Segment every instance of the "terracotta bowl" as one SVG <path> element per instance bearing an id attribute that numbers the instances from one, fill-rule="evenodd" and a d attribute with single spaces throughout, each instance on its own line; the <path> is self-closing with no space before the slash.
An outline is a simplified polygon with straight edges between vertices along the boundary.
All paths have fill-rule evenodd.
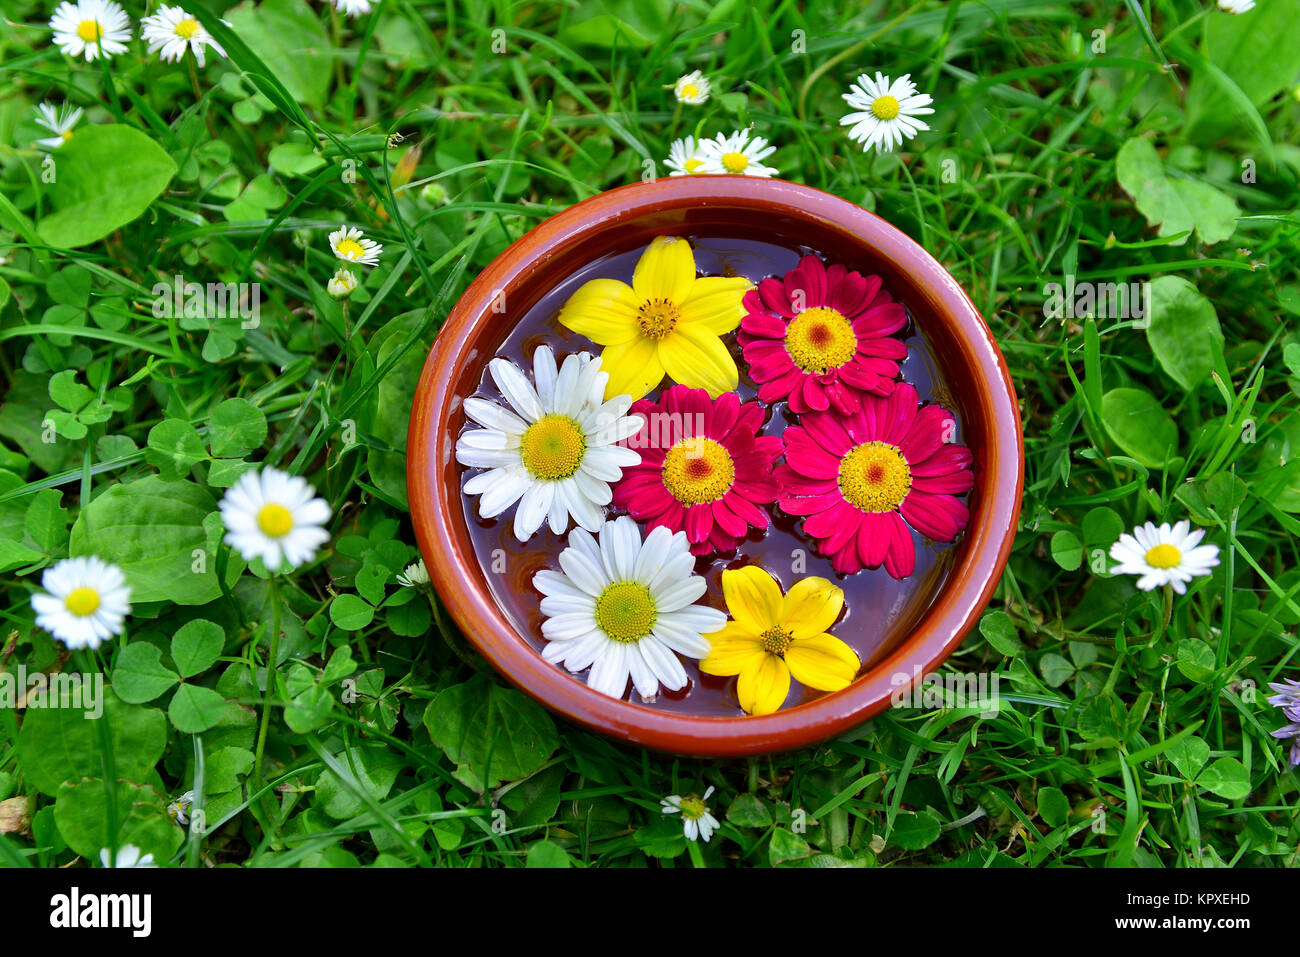
<path id="1" fill-rule="evenodd" d="M 469 640 L 499 671 L 536 700 L 585 727 L 647 748 L 698 756 L 737 756 L 794 749 L 832 737 L 883 711 L 899 686 L 893 676 L 929 674 L 956 648 L 989 601 L 1012 547 L 1023 486 L 1023 444 L 1015 393 L 997 343 L 971 301 L 945 269 L 910 238 L 870 212 L 828 193 L 784 181 L 733 176 L 695 176 L 660 179 L 604 192 L 546 220 L 508 248 L 476 279 L 452 310 L 429 355 L 415 395 L 409 431 L 408 490 L 417 539 L 438 595 Z M 519 317 L 574 270 L 603 256 L 639 248 L 661 233 L 755 237 L 810 247 L 859 271 L 880 273 L 888 290 L 908 307 L 948 385 L 968 445 L 974 453 L 975 487 L 970 494 L 971 524 L 957 545 L 949 575 L 908 633 L 846 689 L 766 716 L 704 717 L 654 709 L 602 695 L 543 658 L 513 629 L 493 596 L 475 554 L 460 495 L 462 468 L 454 460 L 455 439 L 464 424 L 463 399 L 478 390 L 487 363 Z"/>

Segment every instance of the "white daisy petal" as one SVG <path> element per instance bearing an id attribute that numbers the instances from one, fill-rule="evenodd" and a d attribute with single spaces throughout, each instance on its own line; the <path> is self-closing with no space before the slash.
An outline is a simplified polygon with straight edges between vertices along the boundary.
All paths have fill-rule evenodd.
<path id="1" fill-rule="evenodd" d="M 41 583 L 47 591 L 33 594 L 31 600 L 37 626 L 45 629 L 71 649 L 96 648 L 104 641 L 121 633 L 125 616 L 130 610 L 130 589 L 120 568 L 110 564 L 95 556 L 79 556 L 61 561 L 44 572 Z"/>
<path id="2" fill-rule="evenodd" d="M 227 529 L 226 542 L 248 561 L 261 557 L 270 572 L 286 571 L 311 561 L 321 545 L 328 541 L 329 533 L 323 527 L 332 514 L 327 502 L 315 496 L 315 491 L 305 480 L 271 467 L 245 473 L 223 498 L 219 506 L 223 522 Z"/>

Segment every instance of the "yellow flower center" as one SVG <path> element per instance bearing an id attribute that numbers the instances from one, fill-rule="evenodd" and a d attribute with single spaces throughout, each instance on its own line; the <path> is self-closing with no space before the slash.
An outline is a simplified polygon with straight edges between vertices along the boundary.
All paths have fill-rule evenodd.
<path id="1" fill-rule="evenodd" d="M 685 171 L 689 174 L 696 174 L 704 165 L 704 161 L 697 158 L 690 158 L 685 161 L 684 166 Z"/>
<path id="2" fill-rule="evenodd" d="M 540 418 L 527 428 L 521 438 L 521 458 L 524 465 L 535 478 L 552 481 L 565 479 L 573 475 L 581 465 L 587 446 L 585 433 L 574 419 L 560 413 L 551 413 Z"/>
<path id="3" fill-rule="evenodd" d="M 723 497 L 732 486 L 735 474 L 734 462 L 728 450 L 717 441 L 700 436 L 692 436 L 677 443 L 666 453 L 662 473 L 664 488 L 681 503 L 689 505 L 708 503 Z"/>
<path id="4" fill-rule="evenodd" d="M 839 468 L 838 483 L 842 494 L 848 502 L 865 512 L 889 512 L 897 509 L 909 491 L 912 481 L 909 465 L 898 448 L 888 443 L 874 441 L 858 445 L 844 457 Z"/>
<path id="5" fill-rule="evenodd" d="M 871 112 L 873 116 L 882 121 L 892 120 L 899 115 L 900 107 L 897 99 L 889 94 L 875 98 L 871 106 Z"/>
<path id="6" fill-rule="evenodd" d="M 688 820 L 699 820 L 707 813 L 708 809 L 706 804 L 701 797 L 690 795 L 681 798 L 680 803 L 681 815 Z"/>
<path id="7" fill-rule="evenodd" d="M 73 134 L 73 130 L 65 130 L 61 135 L 62 141 L 66 142 L 72 138 Z"/>
<path id="8" fill-rule="evenodd" d="M 657 619 L 656 606 L 648 587 L 638 582 L 623 581 L 609 584 L 596 599 L 594 615 L 595 622 L 610 640 L 625 643 L 636 642 L 650 633 Z"/>
<path id="9" fill-rule="evenodd" d="M 86 43 L 98 43 L 101 36 L 101 28 L 97 21 L 93 19 L 88 19 L 80 22 L 77 28 L 77 35 Z"/>
<path id="10" fill-rule="evenodd" d="M 742 153 L 738 152 L 730 152 L 722 155 L 721 160 L 721 164 L 726 171 L 734 174 L 743 173 L 749 164 L 749 158 Z"/>
<path id="11" fill-rule="evenodd" d="M 681 95 L 685 98 L 691 98 L 696 96 L 700 93 L 697 85 L 693 83 L 689 83 L 682 87 Z"/>
<path id="12" fill-rule="evenodd" d="M 186 18 L 177 23 L 174 29 L 174 34 L 183 39 L 188 40 L 192 39 L 200 30 L 200 25 L 194 18 Z"/>
<path id="13" fill-rule="evenodd" d="M 788 325 L 785 340 L 785 347 L 792 360 L 806 373 L 819 374 L 838 368 L 848 362 L 856 353 L 858 342 L 850 321 L 840 312 L 828 307 L 814 307 L 803 311 Z"/>
<path id="14" fill-rule="evenodd" d="M 100 605 L 100 596 L 96 590 L 86 585 L 75 589 L 67 595 L 64 601 L 66 609 L 74 615 L 81 617 L 89 616 L 96 611 Z"/>
<path id="15" fill-rule="evenodd" d="M 653 339 L 662 339 L 674 329 L 680 319 L 680 313 L 675 303 L 665 298 L 656 298 L 643 301 L 637 310 L 637 321 L 643 335 Z"/>
<path id="16" fill-rule="evenodd" d="M 294 528 L 292 514 L 285 506 L 273 503 L 268 503 L 259 510 L 257 517 L 257 525 L 266 536 L 273 538 L 281 538 Z"/>
<path id="17" fill-rule="evenodd" d="M 339 255 L 352 260 L 358 259 L 363 257 L 365 253 L 364 247 L 357 241 L 350 239 L 343 239 L 336 245 L 336 251 Z"/>
<path id="18" fill-rule="evenodd" d="M 762 648 L 766 653 L 779 656 L 783 656 L 790 646 L 792 639 L 792 634 L 788 631 L 779 627 L 772 627 L 761 633 Z"/>
<path id="19" fill-rule="evenodd" d="M 1154 568 L 1165 569 L 1176 567 L 1182 562 L 1182 556 L 1180 550 L 1175 546 L 1168 544 L 1158 544 L 1146 552 L 1145 559 L 1148 565 Z"/>

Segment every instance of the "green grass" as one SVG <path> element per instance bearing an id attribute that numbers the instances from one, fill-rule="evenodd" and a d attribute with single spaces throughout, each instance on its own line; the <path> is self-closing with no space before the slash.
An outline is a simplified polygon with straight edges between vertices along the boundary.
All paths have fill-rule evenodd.
<path id="1" fill-rule="evenodd" d="M 1297 672 L 1300 336 L 1298 76 L 1296 4 L 1271 0 L 1239 18 L 1187 0 L 1083 4 L 1031 0 L 847 4 L 548 4 L 388 2 L 356 21 L 289 0 L 201 13 L 229 51 L 195 74 L 133 48 L 104 65 L 67 59 L 48 43 L 49 4 L 7 0 L 0 46 L 0 571 L 0 668 L 104 673 L 123 697 L 96 723 L 65 711 L 0 709 L 0 808 L 31 819 L 0 837 L 0 861 L 60 867 L 109 843 L 134 843 L 180 865 L 651 865 L 1295 866 L 1297 786 L 1264 685 Z M 1014 552 L 990 609 L 944 670 L 998 675 L 1003 708 L 989 719 L 968 710 L 893 710 L 817 749 L 751 761 L 699 762 L 644 753 L 558 724 L 487 670 L 438 607 L 393 580 L 415 554 L 404 494 L 405 423 L 419 366 L 456 296 L 511 241 L 553 212 L 661 166 L 673 138 L 749 127 L 776 144 L 781 174 L 865 205 L 915 238 L 962 282 L 996 334 L 1021 397 L 1027 484 Z M 215 504 L 244 462 L 268 462 L 308 478 L 334 507 L 331 544 L 275 590 L 218 544 Z M 149 585 L 121 640 L 73 656 L 33 624 L 29 601 L 43 569 L 73 549 L 138 561 Z M 75 250 L 49 246 L 49 219 L 78 196 L 128 196 L 111 163 L 76 164 L 77 138 L 108 122 L 134 128 L 178 169 L 148 206 Z M 1172 602 L 1106 570 L 1105 552 L 1123 527 L 1186 518 L 1206 529 L 1223 562 Z M 931 128 L 896 155 L 863 154 L 837 126 L 849 82 L 866 70 L 910 75 L 936 102 Z M 156 315 L 153 286 L 178 274 L 193 282 L 260 282 L 259 324 Z M 1153 282 L 1151 326 L 1113 317 L 1046 318 L 1046 283 Z M 323 293 L 334 266 L 325 234 L 347 221 L 386 247 L 345 309 Z M 43 181 L 32 109 L 43 98 L 87 109 L 53 184 Z M 658 800 L 707 788 L 722 829 L 708 845 L 687 843 Z M 261 789 L 252 765 L 271 618 L 282 623 Z M 666 86 L 694 67 L 712 77 L 716 95 L 702 108 L 678 107 Z M 207 829 L 182 832 L 162 807 L 193 786 Z M 312 52 L 275 54 L 286 36 Z M 97 198 L 77 227 L 107 215 Z"/>

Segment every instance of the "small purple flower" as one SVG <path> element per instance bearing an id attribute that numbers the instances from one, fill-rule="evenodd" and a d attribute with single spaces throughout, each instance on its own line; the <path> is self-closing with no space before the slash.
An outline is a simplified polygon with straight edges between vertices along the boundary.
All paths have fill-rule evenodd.
<path id="1" fill-rule="evenodd" d="M 1267 699 L 1269 703 L 1281 709 L 1283 715 L 1292 722 L 1270 733 L 1280 739 L 1290 738 L 1294 739 L 1289 758 L 1291 766 L 1300 766 L 1300 680 L 1290 680 L 1280 683 L 1270 683 L 1269 687 L 1277 693 Z"/>

